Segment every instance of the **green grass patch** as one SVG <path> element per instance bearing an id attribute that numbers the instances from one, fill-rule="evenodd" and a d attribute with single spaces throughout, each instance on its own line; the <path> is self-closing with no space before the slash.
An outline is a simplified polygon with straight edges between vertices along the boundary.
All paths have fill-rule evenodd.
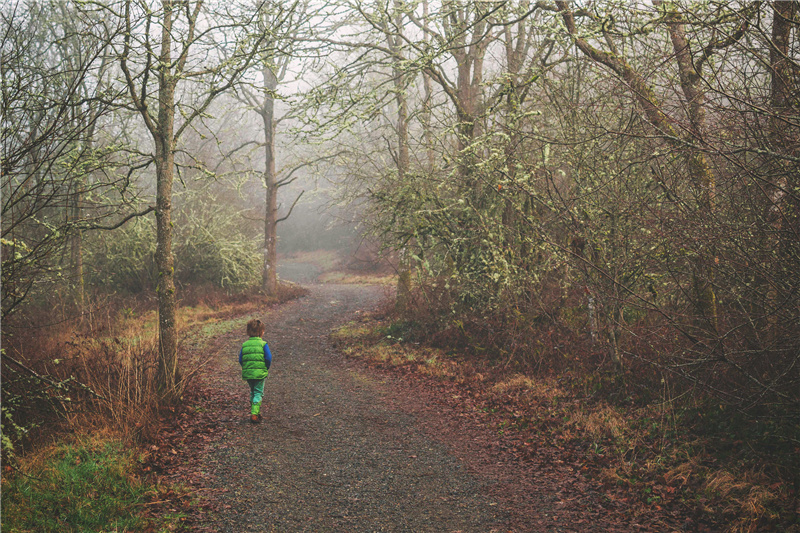
<path id="1" fill-rule="evenodd" d="M 2 522 L 4 532 L 32 532 L 55 531 L 63 532 L 140 531 L 152 525 L 152 520 L 144 515 L 148 495 L 155 493 L 137 475 L 137 453 L 125 449 L 120 441 L 92 439 L 54 445 L 21 462 L 19 471 L 13 476 L 4 476 L 2 484 Z M 172 522 L 181 517 L 169 517 Z"/>
<path id="2" fill-rule="evenodd" d="M 248 315 L 236 317 L 229 319 L 209 322 L 204 324 L 198 328 L 198 338 L 207 341 L 216 336 L 224 334 L 239 329 L 244 336 L 246 322 L 247 323 L 250 319 L 264 316 L 262 311 Z"/>

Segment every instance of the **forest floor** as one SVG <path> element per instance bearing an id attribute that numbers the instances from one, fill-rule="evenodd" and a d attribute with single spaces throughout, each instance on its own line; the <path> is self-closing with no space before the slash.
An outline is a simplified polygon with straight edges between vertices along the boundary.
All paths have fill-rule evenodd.
<path id="1" fill-rule="evenodd" d="M 244 325 L 218 335 L 207 346 L 183 346 L 199 361 L 206 362 L 186 402 L 189 407 L 153 448 L 151 467 L 170 484 L 185 487 L 179 498 L 165 499 L 163 511 L 182 511 L 188 514 L 187 527 L 193 531 L 407 531 L 411 532 L 572 531 L 680 531 L 688 525 L 681 517 L 631 513 L 624 501 L 584 475 L 580 459 L 562 449 L 542 446 L 532 456 L 520 457 L 487 424 L 442 396 L 442 390 L 405 377 L 403 373 L 375 369 L 344 357 L 331 344 L 328 335 L 333 329 L 377 307 L 385 295 L 382 287 L 363 285 L 310 284 L 310 295 L 264 312 L 266 335 L 275 360 L 265 387 L 264 421 L 256 426 L 249 422 L 248 388 L 240 378 L 236 355 L 243 339 Z M 314 272 L 296 265 L 283 276 L 305 284 L 316 278 Z"/>

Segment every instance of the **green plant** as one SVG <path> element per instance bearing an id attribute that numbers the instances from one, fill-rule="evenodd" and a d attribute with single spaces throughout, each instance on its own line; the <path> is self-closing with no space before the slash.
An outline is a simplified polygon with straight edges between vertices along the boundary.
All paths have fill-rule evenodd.
<path id="1" fill-rule="evenodd" d="M 21 468 L 19 475 L 3 478 L 2 500 L 4 529 L 21 532 L 56 531 L 97 531 L 142 530 L 147 526 L 148 519 L 143 516 L 143 506 L 151 490 L 136 476 L 137 458 L 135 453 L 124 448 L 122 443 L 95 438 L 77 442 L 59 444 L 43 451 Z"/>
<path id="2" fill-rule="evenodd" d="M 207 197 L 197 194 L 189 197 L 178 213 L 176 224 L 175 251 L 178 281 L 185 284 L 209 284 L 234 292 L 240 291 L 256 285 L 260 281 L 262 263 L 261 246 L 254 238 L 245 234 L 240 227 L 241 213 L 231 205 L 221 204 L 210 208 Z"/>
<path id="3" fill-rule="evenodd" d="M 119 291 L 131 294 L 139 293 L 152 287 L 155 276 L 154 256 L 156 247 L 154 221 L 148 218 L 140 218 L 112 232 L 101 232 L 93 235 L 88 244 L 86 259 L 88 267 L 87 283 L 92 286 L 103 287 L 110 292 Z"/>

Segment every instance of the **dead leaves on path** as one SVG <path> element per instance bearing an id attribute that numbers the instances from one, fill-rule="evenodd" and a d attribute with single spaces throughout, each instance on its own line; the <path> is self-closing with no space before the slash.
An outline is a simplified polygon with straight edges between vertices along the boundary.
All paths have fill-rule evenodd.
<path id="1" fill-rule="evenodd" d="M 181 513 L 187 516 L 183 522 L 187 531 L 203 531 L 197 526 L 207 514 L 215 511 L 219 506 L 219 498 L 209 497 L 216 493 L 225 493 L 228 489 L 214 490 L 208 488 L 209 474 L 198 468 L 209 446 L 220 441 L 234 414 L 236 406 L 242 403 L 241 394 L 217 389 L 194 388 L 184 399 L 180 407 L 174 409 L 163 416 L 157 440 L 147 448 L 148 455 L 142 466 L 143 470 L 156 479 L 159 490 L 153 501 L 148 504 L 154 506 L 150 511 L 156 516 L 168 513 Z"/>

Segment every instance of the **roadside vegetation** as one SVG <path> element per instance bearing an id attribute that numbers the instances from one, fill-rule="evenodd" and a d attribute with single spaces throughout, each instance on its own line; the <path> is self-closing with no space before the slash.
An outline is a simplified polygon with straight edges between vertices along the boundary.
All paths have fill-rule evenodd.
<path id="1" fill-rule="evenodd" d="M 181 368 L 188 338 L 213 333 L 216 321 L 300 294 L 298 288 L 277 283 L 278 252 L 317 262 L 325 282 L 394 285 L 392 318 L 355 336 L 381 358 L 479 387 L 478 410 L 503 418 L 503 435 L 532 432 L 587 450 L 598 479 L 629 488 L 648 506 L 679 501 L 729 531 L 800 527 L 800 96 L 800 2 L 697 2 L 433 1 L 221 2 L 12 0 L 4 5 L 0 26 L 0 158 L 2 277 L 2 450 L 5 478 L 21 471 L 32 444 L 112 427 L 123 444 L 155 439 L 158 417 L 179 404 L 196 368 Z M 348 250 L 346 263 L 316 249 Z M 393 266 L 375 269 L 379 255 Z"/>
<path id="2" fill-rule="evenodd" d="M 580 346 L 566 344 L 567 336 L 560 337 L 558 367 L 543 368 L 542 364 L 523 364 L 503 356 L 497 346 L 476 344 L 479 339 L 458 325 L 435 332 L 415 320 L 403 319 L 390 310 L 359 319 L 330 334 L 343 354 L 372 366 L 403 372 L 410 379 L 426 380 L 439 390 L 441 400 L 495 432 L 498 440 L 522 458 L 534 459 L 541 448 L 557 448 L 564 459 L 580 465 L 582 473 L 602 483 L 608 497 L 626 502 L 632 516 L 654 510 L 687 518 L 686 529 L 740 532 L 773 530 L 798 531 L 795 514 L 798 455 L 797 443 L 785 433 L 798 430 L 795 420 L 786 424 L 738 412 L 712 399 L 692 395 L 667 380 L 652 379 L 649 367 L 634 365 L 624 373 L 597 369 L 597 353 L 586 359 L 577 356 Z"/>
<path id="3" fill-rule="evenodd" d="M 33 331 L 15 331 L 15 336 L 4 339 L 4 351 L 10 356 L 3 366 L 3 456 L 2 501 L 4 530 L 24 532 L 31 531 L 173 531 L 182 530 L 189 508 L 197 500 L 181 486 L 162 482 L 147 465 L 163 428 L 180 413 L 193 408 L 179 396 L 177 401 L 160 395 L 156 381 L 157 349 L 156 312 L 147 301 L 132 297 L 104 310 L 88 329 L 70 321 Z M 179 307 L 180 360 L 194 362 L 181 375 L 181 390 L 191 387 L 195 376 L 202 370 L 202 350 L 215 336 L 228 331 L 264 309 L 305 293 L 298 285 L 279 285 L 278 296 L 268 299 L 259 294 L 227 294 L 211 287 L 186 293 L 187 305 Z"/>
<path id="4" fill-rule="evenodd" d="M 184 517 L 179 512 L 155 518 L 147 510 L 147 505 L 158 498 L 158 488 L 148 483 L 140 474 L 140 456 L 114 437 L 79 435 L 55 445 L 49 446 L 27 457 L 18 464 L 18 475 L 3 481 L 3 526 L 9 532 L 68 531 L 144 531 L 149 527 L 157 531 L 174 531 Z"/>

